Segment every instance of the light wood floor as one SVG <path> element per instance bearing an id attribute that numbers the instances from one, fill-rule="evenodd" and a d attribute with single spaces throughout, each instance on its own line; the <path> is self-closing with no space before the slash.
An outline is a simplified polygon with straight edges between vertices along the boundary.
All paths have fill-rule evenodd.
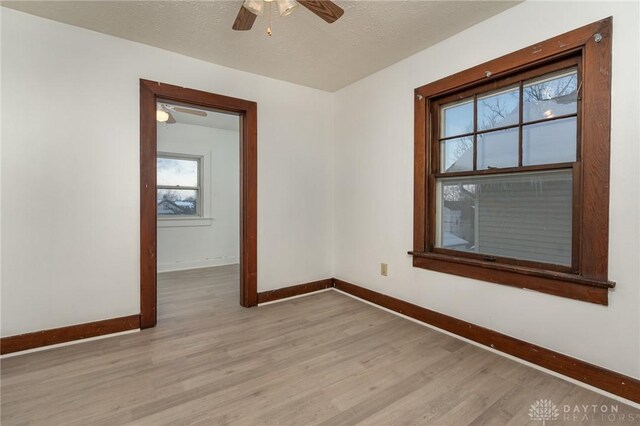
<path id="1" fill-rule="evenodd" d="M 560 408 L 560 419 L 546 424 L 581 424 L 582 416 L 576 421 L 564 421 L 563 404 L 618 404 L 618 415 L 638 416 L 634 424 L 640 424 L 639 411 L 564 381 L 378 309 L 334 291 L 330 291 L 249 310 L 238 306 L 238 268 L 233 266 L 161 274 L 159 281 L 159 326 L 137 333 L 3 359 L 1 367 L 2 425 L 34 424 L 47 425 L 114 425 L 128 423 L 145 425 L 210 424 L 256 425 L 261 424 L 333 425 L 344 424 L 390 425 L 411 424 L 455 425 L 539 424 L 528 418 L 530 405 L 539 399 L 550 399 Z M 631 424 L 627 422 L 590 415 L 587 424 Z"/>

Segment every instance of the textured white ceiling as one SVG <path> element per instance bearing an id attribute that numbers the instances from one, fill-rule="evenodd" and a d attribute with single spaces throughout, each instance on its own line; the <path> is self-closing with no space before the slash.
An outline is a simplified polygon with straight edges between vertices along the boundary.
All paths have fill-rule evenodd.
<path id="1" fill-rule="evenodd" d="M 344 16 L 333 24 L 328 24 L 303 7 L 298 7 L 294 13 L 284 18 L 273 15 L 273 37 L 266 36 L 267 16 L 258 17 L 251 32 L 237 32 L 230 29 L 242 2 L 214 0 L 192 1 L 86 1 L 2 1 L 2 5 L 43 17 L 154 46 L 217 64 L 329 91 L 334 91 L 411 55 L 519 3 L 514 1 L 408 1 L 404 0 L 384 1 L 361 0 L 357 1 L 335 1 L 346 10 Z"/>

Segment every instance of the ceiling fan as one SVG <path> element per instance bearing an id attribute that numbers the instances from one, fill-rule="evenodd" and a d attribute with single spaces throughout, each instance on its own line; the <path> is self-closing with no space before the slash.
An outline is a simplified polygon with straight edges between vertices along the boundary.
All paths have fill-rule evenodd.
<path id="1" fill-rule="evenodd" d="M 194 109 L 177 106 L 164 103 L 157 103 L 156 118 L 158 122 L 165 122 L 168 124 L 172 124 L 177 122 L 171 112 L 178 112 L 183 113 L 190 114 L 202 117 L 206 117 L 208 115 L 205 111 Z"/>
<path id="2" fill-rule="evenodd" d="M 344 14 L 344 10 L 333 2 L 328 0 L 245 0 L 241 6 L 232 28 L 237 31 L 246 31 L 251 29 L 256 19 L 256 17 L 262 15 L 266 5 L 270 17 L 272 3 L 276 3 L 280 16 L 286 16 L 292 13 L 300 4 L 328 23 L 333 23 Z M 271 35 L 271 25 L 266 32 Z"/>

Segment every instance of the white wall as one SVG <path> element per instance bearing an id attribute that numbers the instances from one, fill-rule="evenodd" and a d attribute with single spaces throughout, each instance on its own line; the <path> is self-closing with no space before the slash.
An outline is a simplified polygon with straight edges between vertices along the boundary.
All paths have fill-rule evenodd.
<path id="1" fill-rule="evenodd" d="M 333 260 L 335 276 L 389 295 L 636 377 L 640 377 L 640 279 L 639 180 L 638 118 L 639 114 L 639 12 L 638 3 L 550 2 L 525 2 L 336 93 L 334 127 L 335 199 Z M 610 278 L 618 283 L 616 289 L 610 293 L 610 305 L 606 307 L 525 290 L 414 268 L 406 252 L 412 248 L 413 196 L 413 89 L 433 81 L 610 15 L 614 15 L 611 203 L 610 250 Z M 389 277 L 382 277 L 379 273 L 381 262 L 389 262 Z"/>
<path id="2" fill-rule="evenodd" d="M 239 136 L 240 132 L 197 125 L 177 123 L 158 125 L 157 141 L 159 153 L 169 153 L 188 154 L 201 157 L 201 166 L 203 170 L 201 181 L 201 201 L 202 217 L 195 219 L 178 219 L 167 217 L 159 218 L 157 235 L 158 241 L 157 266 L 159 272 L 234 264 L 239 263 Z"/>
<path id="3" fill-rule="evenodd" d="M 2 8 L 2 141 L 2 337 L 27 332 L 139 313 L 139 77 L 256 101 L 258 105 L 258 291 L 331 277 L 330 247 L 331 241 L 331 164 L 332 94 L 218 66 L 173 53 Z"/>

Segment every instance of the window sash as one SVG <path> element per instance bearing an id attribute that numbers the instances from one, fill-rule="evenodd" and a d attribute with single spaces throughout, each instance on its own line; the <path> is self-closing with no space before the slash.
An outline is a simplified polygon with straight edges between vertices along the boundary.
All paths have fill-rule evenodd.
<path id="1" fill-rule="evenodd" d="M 178 214 L 157 214 L 158 219 L 169 219 L 179 217 L 181 218 L 186 217 L 192 218 L 197 217 L 202 217 L 201 210 L 201 202 L 200 191 L 197 189 L 189 189 L 182 187 L 179 188 L 170 188 L 168 189 L 186 190 L 195 192 L 195 213 L 193 214 L 184 213 Z M 155 192 L 161 190 L 166 188 L 157 188 Z"/>
<path id="2" fill-rule="evenodd" d="M 446 176 L 436 180 L 436 193 L 434 230 L 435 234 L 433 248 L 433 252 L 459 257 L 465 257 L 485 261 L 563 272 L 571 272 L 575 270 L 573 251 L 577 249 L 574 239 L 574 228 L 566 230 L 571 234 L 571 265 L 520 258 L 480 251 L 455 250 L 442 246 L 442 240 L 444 231 L 443 220 L 444 208 L 443 187 L 448 182 L 456 182 L 481 186 L 489 182 L 485 179 L 490 175 L 477 175 L 454 177 Z M 554 175 L 559 176 L 559 172 L 571 172 L 571 180 L 577 178 L 570 168 L 564 168 L 522 173 L 514 172 L 502 174 L 506 177 L 510 176 L 515 177 L 527 175 L 538 178 L 538 183 L 559 182 L 549 178 Z M 477 236 L 486 232 L 478 222 L 473 228 Z M 475 204 L 474 210 L 477 214 L 482 216 L 484 203 Z M 572 197 L 571 218 L 572 224 L 575 219 L 574 202 Z M 483 246 L 483 239 L 473 241 L 475 245 Z M 525 229 L 531 223 L 525 222 L 521 224 Z M 516 180 L 510 184 L 527 183 Z M 571 193 L 575 187 L 575 182 L 572 183 Z M 480 218 L 476 216 L 476 220 L 482 222 Z M 484 216 L 490 220 L 491 216 Z M 520 249 L 525 250 L 525 246 Z"/>
<path id="3" fill-rule="evenodd" d="M 559 120 L 576 117 L 578 132 L 576 136 L 576 162 L 580 162 L 581 143 L 580 138 L 581 118 L 581 103 L 582 75 L 581 56 L 573 55 L 567 58 L 527 71 L 505 77 L 487 84 L 483 84 L 474 88 L 448 94 L 431 101 L 431 110 L 427 113 L 431 115 L 429 120 L 432 125 L 431 140 L 432 158 L 439 160 L 430 170 L 439 177 L 445 175 L 450 176 L 457 172 L 448 172 L 441 170 L 441 142 L 455 139 L 469 137 L 473 137 L 473 166 L 468 175 L 483 173 L 487 170 L 478 169 L 478 135 L 497 132 L 503 130 L 518 129 L 518 163 L 517 168 L 521 168 L 523 172 L 534 170 L 539 165 L 523 166 L 523 137 L 524 127 Z M 577 94 L 577 112 L 535 120 L 523 121 L 523 87 L 532 80 L 550 74 L 549 78 L 558 78 L 563 71 L 568 71 L 572 69 L 576 69 L 578 85 Z M 519 89 L 518 123 L 481 130 L 478 129 L 478 98 L 488 95 L 495 95 L 505 89 L 517 85 Z M 440 131 L 443 107 L 456 102 L 465 100 L 472 97 L 473 107 L 473 131 L 466 133 L 441 137 Z M 500 169 L 489 169 L 491 173 L 499 173 L 506 168 Z M 566 163 L 548 163 L 558 165 L 558 168 L 563 168 Z M 516 167 L 509 167 L 510 172 L 515 172 Z M 535 81 L 539 83 L 546 80 Z"/>
<path id="4" fill-rule="evenodd" d="M 427 251 L 459 258 L 487 261 L 498 264 L 521 266 L 544 270 L 571 273 L 580 273 L 580 214 L 581 180 L 579 175 L 580 165 L 581 137 L 579 129 L 576 136 L 576 157 L 574 162 L 554 163 L 522 166 L 523 127 L 544 122 L 550 122 L 576 116 L 578 130 L 581 125 L 581 87 L 582 75 L 581 56 L 575 55 L 529 70 L 508 76 L 498 80 L 469 89 L 465 89 L 434 98 L 430 103 L 431 108 L 426 111 L 428 121 L 432 126 L 430 136 L 431 163 L 427 177 L 427 196 L 428 202 L 426 230 L 426 245 Z M 572 204 L 572 237 L 571 265 L 567 266 L 500 256 L 488 256 L 471 252 L 466 252 L 437 247 L 438 218 L 441 213 L 438 209 L 438 180 L 451 177 L 476 177 L 490 175 L 526 173 L 540 171 L 567 170 L 572 170 L 573 179 Z M 577 111 L 573 113 L 523 123 L 523 86 L 530 81 L 548 74 L 558 73 L 576 68 L 578 82 Z M 513 167 L 478 169 L 478 135 L 495 132 L 508 129 L 518 129 L 518 165 Z M 517 84 L 519 89 L 518 123 L 484 130 L 478 130 L 478 97 L 494 94 Z M 473 97 L 473 132 L 440 138 L 441 115 L 444 105 Z M 463 137 L 473 137 L 473 170 L 454 172 L 441 171 L 442 162 L 440 153 L 442 141 L 454 139 Z"/>
<path id="5" fill-rule="evenodd" d="M 158 220 L 169 220 L 178 217 L 203 217 L 202 179 L 203 173 L 202 167 L 203 163 L 203 157 L 195 155 L 176 153 L 158 153 L 157 155 L 157 159 L 184 160 L 195 161 L 197 170 L 197 186 L 165 185 L 156 185 L 156 192 L 163 189 L 170 190 L 191 190 L 196 192 L 196 207 L 195 214 L 177 214 L 173 215 L 165 214 L 161 215 L 156 213 Z M 156 211 L 157 209 L 157 202 L 156 204 Z"/>

